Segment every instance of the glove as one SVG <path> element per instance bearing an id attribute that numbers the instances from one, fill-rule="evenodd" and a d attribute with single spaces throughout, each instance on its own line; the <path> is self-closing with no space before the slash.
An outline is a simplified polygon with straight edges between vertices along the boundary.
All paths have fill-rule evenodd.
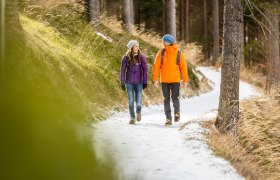
<path id="1" fill-rule="evenodd" d="M 143 89 L 146 89 L 147 88 L 147 84 L 143 84 Z"/>
<path id="2" fill-rule="evenodd" d="M 121 88 L 124 92 L 125 90 L 125 85 L 121 85 Z"/>

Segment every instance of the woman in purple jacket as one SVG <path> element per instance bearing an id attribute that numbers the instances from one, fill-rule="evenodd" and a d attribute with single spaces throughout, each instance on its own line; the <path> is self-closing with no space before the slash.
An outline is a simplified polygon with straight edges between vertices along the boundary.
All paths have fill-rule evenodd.
<path id="1" fill-rule="evenodd" d="M 135 98 L 136 104 L 136 117 L 137 121 L 141 121 L 141 117 L 142 97 L 142 90 L 146 88 L 147 88 L 147 65 L 145 57 L 141 53 L 139 49 L 139 45 L 138 41 L 134 40 L 130 40 L 127 45 L 128 49 L 127 53 L 123 57 L 121 65 L 120 80 L 122 89 L 126 91 L 128 95 L 129 109 L 130 115 L 130 119 L 129 123 L 131 124 L 135 124 L 135 119 L 134 100 Z"/>

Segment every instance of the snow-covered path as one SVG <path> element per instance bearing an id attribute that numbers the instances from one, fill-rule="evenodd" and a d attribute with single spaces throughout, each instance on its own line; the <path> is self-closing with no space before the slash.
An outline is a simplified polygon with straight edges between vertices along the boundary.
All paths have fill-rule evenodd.
<path id="1" fill-rule="evenodd" d="M 230 179 L 243 179 L 227 161 L 214 155 L 207 145 L 203 135 L 204 129 L 200 126 L 199 122 L 215 117 L 219 99 L 220 79 L 220 72 L 207 68 L 199 68 L 208 79 L 214 82 L 214 88 L 211 92 L 195 97 L 189 99 L 181 100 L 181 122 L 175 123 L 170 127 L 164 127 L 165 118 L 163 110 L 163 106 L 151 106 L 142 110 L 142 121 L 134 125 L 128 125 L 129 115 L 127 111 L 114 114 L 107 120 L 94 125 L 95 129 L 94 142 L 97 155 L 101 160 L 105 160 L 109 154 L 115 161 L 119 179 L 164 180 L 172 180 L 199 179 L 203 180 L 214 179 L 219 179 L 223 180 Z M 240 82 L 240 95 L 241 99 L 247 98 L 253 95 L 257 95 L 254 89 L 248 84 Z M 186 127 L 182 129 L 182 126 L 187 123 Z"/>

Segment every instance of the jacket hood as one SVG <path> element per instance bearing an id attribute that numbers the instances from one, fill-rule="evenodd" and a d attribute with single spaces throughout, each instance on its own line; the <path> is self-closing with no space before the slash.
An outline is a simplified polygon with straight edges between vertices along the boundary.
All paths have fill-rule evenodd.
<path id="1" fill-rule="evenodd" d="M 170 51 L 177 50 L 178 49 L 178 45 L 175 43 L 172 45 L 164 47 L 165 50 L 169 51 L 172 50 Z"/>

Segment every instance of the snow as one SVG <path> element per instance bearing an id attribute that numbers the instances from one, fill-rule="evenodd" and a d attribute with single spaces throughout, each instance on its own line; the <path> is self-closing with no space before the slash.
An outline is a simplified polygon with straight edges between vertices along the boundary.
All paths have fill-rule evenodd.
<path id="1" fill-rule="evenodd" d="M 200 66 L 199 70 L 209 79 L 214 82 L 214 89 L 210 92 L 188 99 L 181 100 L 181 122 L 175 123 L 170 127 L 164 127 L 165 117 L 162 105 L 146 107 L 142 109 L 142 121 L 133 125 L 128 125 L 129 115 L 128 111 L 117 113 L 113 115 L 107 120 L 94 125 L 94 146 L 97 156 L 100 160 L 105 162 L 108 156 L 115 160 L 116 171 L 119 179 L 163 180 L 199 179 L 203 180 L 208 179 L 216 179 L 228 180 L 243 179 L 230 164 L 229 162 L 222 158 L 214 155 L 207 145 L 204 135 L 205 129 L 201 127 L 200 122 L 206 120 L 216 117 L 219 99 L 220 79 L 220 71 Z M 240 82 L 240 99 L 243 99 L 259 95 L 248 83 Z"/>

